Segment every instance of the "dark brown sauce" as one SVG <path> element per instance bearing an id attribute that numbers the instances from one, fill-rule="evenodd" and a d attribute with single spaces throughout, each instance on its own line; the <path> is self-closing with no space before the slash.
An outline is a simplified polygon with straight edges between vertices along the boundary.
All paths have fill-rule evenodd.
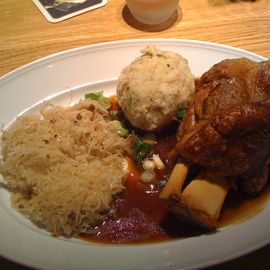
<path id="1" fill-rule="evenodd" d="M 245 195 L 240 191 L 236 192 L 231 191 L 228 196 L 225 202 L 220 220 L 220 227 L 227 226 L 231 224 L 235 224 L 244 222 L 253 217 L 257 214 L 264 209 L 270 197 L 270 185 L 269 182 L 265 189 L 258 195 L 253 197 Z"/>
<path id="2" fill-rule="evenodd" d="M 167 177 L 174 167 L 174 163 L 168 160 L 167 154 L 175 145 L 175 136 L 169 136 L 164 138 L 159 139 L 154 148 L 155 153 L 159 154 L 161 158 L 165 163 L 166 167 L 164 171 L 157 171 L 157 179 L 151 183 L 145 184 L 140 181 L 140 170 L 131 158 L 128 158 L 129 168 L 130 173 L 125 183 L 125 190 L 116 198 L 115 203 L 114 211 L 108 215 L 103 223 L 99 226 L 95 228 L 95 233 L 87 235 L 81 236 L 82 239 L 93 242 L 125 244 L 130 243 L 150 243 L 169 240 L 185 238 L 195 236 L 206 232 L 196 228 L 192 228 L 180 223 L 174 214 L 169 211 L 167 202 L 159 198 L 161 190 L 158 186 L 157 182 Z M 266 204 L 270 196 L 270 186 L 269 184 L 263 193 L 256 197 L 248 198 L 239 192 L 230 192 L 225 202 L 220 221 L 220 228 L 235 223 L 243 222 L 260 212 Z"/>

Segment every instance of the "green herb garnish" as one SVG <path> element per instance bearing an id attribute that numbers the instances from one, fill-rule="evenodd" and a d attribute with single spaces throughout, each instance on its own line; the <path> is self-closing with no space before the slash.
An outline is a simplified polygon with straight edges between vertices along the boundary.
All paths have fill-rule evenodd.
<path id="1" fill-rule="evenodd" d="M 110 122 L 113 124 L 117 131 L 117 134 L 121 137 L 127 137 L 129 134 L 129 130 L 124 127 L 123 123 L 118 120 L 114 120 Z"/>
<path id="2" fill-rule="evenodd" d="M 102 96 L 99 97 L 97 101 L 98 101 L 98 102 L 103 108 L 107 109 L 107 110 L 111 108 L 111 101 L 106 97 L 102 95 Z"/>
<path id="3" fill-rule="evenodd" d="M 102 95 L 103 97 L 103 93 L 101 92 L 96 92 L 94 93 L 89 93 L 85 94 L 85 99 L 89 99 L 96 100 L 97 101 Z"/>
<path id="4" fill-rule="evenodd" d="M 153 153 L 153 149 L 151 145 L 139 139 L 138 139 L 134 142 L 133 149 L 133 157 L 137 164 L 140 165 L 142 161 L 143 160 L 148 156 L 152 154 Z"/>
<path id="5" fill-rule="evenodd" d="M 161 180 L 157 182 L 158 189 L 159 188 L 161 189 L 164 188 L 167 182 L 166 180 Z"/>
<path id="6" fill-rule="evenodd" d="M 177 117 L 183 119 L 186 113 L 187 113 L 187 109 L 180 109 L 177 113 Z"/>
<path id="7" fill-rule="evenodd" d="M 108 98 L 103 95 L 103 92 L 97 92 L 93 93 L 89 93 L 85 94 L 85 99 L 89 99 L 93 100 L 98 101 L 98 102 L 103 108 L 107 109 L 107 110 L 111 108 L 111 102 Z"/>
<path id="8" fill-rule="evenodd" d="M 119 129 L 117 130 L 117 134 L 121 137 L 127 137 L 129 134 L 129 130 L 124 128 Z"/>

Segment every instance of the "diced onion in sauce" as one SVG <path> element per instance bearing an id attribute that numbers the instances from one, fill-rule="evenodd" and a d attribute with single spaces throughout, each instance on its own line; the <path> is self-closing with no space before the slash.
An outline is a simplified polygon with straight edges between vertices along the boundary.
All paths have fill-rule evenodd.
<path id="1" fill-rule="evenodd" d="M 149 183 L 153 181 L 155 179 L 156 175 L 156 173 L 152 170 L 146 170 L 141 174 L 140 179 L 141 181 L 145 183 Z"/>
<path id="2" fill-rule="evenodd" d="M 155 162 L 153 160 L 149 160 L 147 159 L 143 161 L 142 165 L 145 170 L 154 170 L 156 165 L 155 166 Z"/>
<path id="3" fill-rule="evenodd" d="M 165 167 L 164 163 L 162 161 L 159 156 L 160 155 L 153 154 L 153 160 L 155 163 L 156 168 L 158 168 L 160 170 L 164 169 Z"/>

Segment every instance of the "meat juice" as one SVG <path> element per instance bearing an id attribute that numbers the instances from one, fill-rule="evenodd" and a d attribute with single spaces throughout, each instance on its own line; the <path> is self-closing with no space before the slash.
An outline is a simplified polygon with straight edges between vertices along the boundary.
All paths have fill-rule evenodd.
<path id="1" fill-rule="evenodd" d="M 115 200 L 114 210 L 107 217 L 103 223 L 95 228 L 96 233 L 89 235 L 85 235 L 81 236 L 82 239 L 92 242 L 121 244 L 144 243 L 149 243 L 180 239 L 199 235 L 207 232 L 199 228 L 191 227 L 185 224 L 181 224 L 174 214 L 169 211 L 167 201 L 160 199 L 159 195 L 162 189 L 158 187 L 157 182 L 167 177 L 174 167 L 174 163 L 168 159 L 168 153 L 174 148 L 176 137 L 171 135 L 164 138 L 159 139 L 154 146 L 155 153 L 159 155 L 165 164 L 165 169 L 161 171 L 157 171 L 157 178 L 153 183 L 141 183 L 140 176 L 142 169 L 135 164 L 134 160 L 130 157 L 128 158 L 129 168 L 129 175 L 124 183 L 125 189 Z M 223 227 L 235 223 L 243 222 L 255 215 L 264 207 L 268 200 L 270 195 L 270 187 L 268 186 L 264 192 L 258 196 L 254 197 L 248 197 L 240 192 L 231 191 L 226 199 L 219 223 L 219 227 Z"/>

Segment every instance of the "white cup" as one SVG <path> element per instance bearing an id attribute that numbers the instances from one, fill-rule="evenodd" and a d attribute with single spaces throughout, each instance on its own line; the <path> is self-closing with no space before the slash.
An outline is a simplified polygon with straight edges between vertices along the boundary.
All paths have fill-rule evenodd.
<path id="1" fill-rule="evenodd" d="M 135 18 L 139 21 L 145 24 L 151 24 L 149 25 L 159 24 L 169 19 L 177 8 L 179 3 L 179 0 L 126 0 L 127 5 L 130 11 Z"/>

